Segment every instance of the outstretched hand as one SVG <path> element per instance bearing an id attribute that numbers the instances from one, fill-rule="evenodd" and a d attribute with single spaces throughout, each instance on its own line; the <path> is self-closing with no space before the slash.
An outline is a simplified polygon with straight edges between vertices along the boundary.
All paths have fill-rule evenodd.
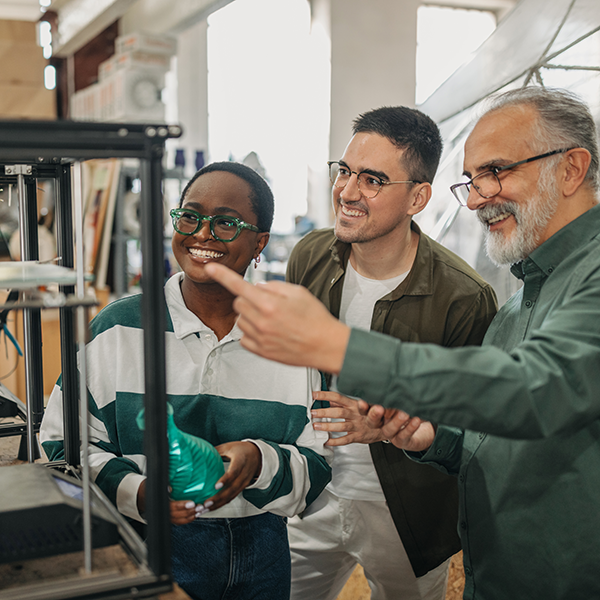
<path id="1" fill-rule="evenodd" d="M 400 410 L 394 410 L 392 415 L 389 410 L 379 405 L 370 406 L 368 413 L 372 422 L 380 421 L 381 425 L 381 435 L 397 447 L 409 451 L 417 452 L 426 450 L 430 447 L 434 440 L 436 433 L 434 425 L 430 422 L 421 420 L 419 417 L 412 417 L 406 413 Z"/>
<path id="2" fill-rule="evenodd" d="M 353 443 L 361 443 L 368 444 L 388 439 L 382 432 L 382 427 L 386 414 L 390 419 L 396 411 L 395 409 L 384 409 L 384 413 L 380 416 L 378 412 L 369 410 L 370 406 L 364 400 L 355 400 L 336 392 L 326 391 L 313 392 L 313 400 L 327 401 L 331 404 L 329 408 L 313 409 L 311 413 L 314 419 L 343 419 L 343 421 L 329 422 L 313 421 L 313 429 L 331 432 L 347 432 L 345 436 L 330 438 L 326 445 L 331 446 L 341 446 Z"/>
<path id="3" fill-rule="evenodd" d="M 350 333 L 350 329 L 331 315 L 320 301 L 302 286 L 276 281 L 255 285 L 248 283 L 238 274 L 220 264 L 210 263 L 205 266 L 207 274 L 237 297 L 233 306 L 239 314 L 238 325 L 244 334 L 241 343 L 245 348 L 263 357 L 290 365 L 312 367 L 337 375 L 341 369 Z"/>

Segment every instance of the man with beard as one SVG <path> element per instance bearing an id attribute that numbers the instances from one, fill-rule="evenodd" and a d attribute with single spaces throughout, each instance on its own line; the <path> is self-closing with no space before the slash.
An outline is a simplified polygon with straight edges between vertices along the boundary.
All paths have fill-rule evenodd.
<path id="1" fill-rule="evenodd" d="M 337 374 L 339 390 L 375 403 L 367 415 L 370 423 L 420 461 L 457 476 L 460 495 L 459 530 L 464 551 L 465 599 L 600 599 L 600 579 L 597 574 L 600 540 L 600 393 L 600 207 L 598 203 L 598 147 L 595 123 L 586 105 L 567 91 L 530 87 L 501 94 L 475 126 L 465 145 L 464 174 L 469 180 L 452 188 L 455 194 L 473 210 L 477 210 L 488 234 L 488 252 L 498 262 L 510 262 L 513 274 L 523 280 L 523 287 L 502 307 L 490 327 L 481 348 L 446 349 L 430 345 L 402 343 L 392 338 L 349 328 L 335 320 L 303 290 L 281 284 L 256 289 L 225 270 L 214 274 L 238 296 L 236 304 L 245 347 L 284 362 L 309 365 Z M 404 410 L 392 416 L 382 407 L 396 407 Z"/>
<path id="2" fill-rule="evenodd" d="M 405 341 L 437 344 L 449 347 L 480 344 L 497 308 L 494 292 L 469 265 L 422 233 L 412 218 L 426 207 L 443 147 L 437 124 L 420 111 L 398 105 L 370 110 L 353 120 L 353 135 L 339 161 L 329 161 L 335 228 L 311 232 L 296 245 L 288 261 L 287 280 L 307 287 L 341 321 L 353 327 L 385 333 Z M 362 428 L 356 402 L 332 391 L 314 393 L 315 400 L 331 402 L 331 408 L 323 409 L 321 416 L 336 422 L 319 424 L 319 429 L 333 432 L 328 444 L 333 447 L 332 482 L 308 510 L 288 522 L 292 562 L 292 600 L 335 600 L 357 564 L 361 564 L 375 600 L 443 600 L 450 558 L 461 548 L 457 532 L 458 496 L 455 478 L 412 461 L 399 449 L 383 442 L 379 432 Z"/>

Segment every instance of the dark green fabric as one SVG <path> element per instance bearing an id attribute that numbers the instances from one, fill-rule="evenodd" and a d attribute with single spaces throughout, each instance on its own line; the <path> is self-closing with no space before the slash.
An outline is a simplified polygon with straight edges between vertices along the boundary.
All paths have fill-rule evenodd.
<path id="1" fill-rule="evenodd" d="M 421 232 L 414 222 L 412 227 L 420 236 L 415 262 L 406 279 L 392 292 L 376 303 L 370 329 L 407 341 L 432 343 L 444 346 L 480 345 L 487 328 L 498 309 L 493 289 L 465 262 Z M 455 480 L 426 465 L 419 465 L 408 459 L 403 452 L 390 444 L 378 443 L 370 445 L 372 457 L 392 516 L 416 576 L 422 576 L 461 549 L 457 531 L 458 497 Z M 323 302 L 334 316 L 339 317 L 344 275 L 351 247 L 336 239 L 331 228 L 310 233 L 296 245 L 289 260 L 287 276 L 288 280 L 306 287 Z M 378 387 L 380 382 L 376 376 L 370 385 Z"/>
<path id="2" fill-rule="evenodd" d="M 368 401 L 398 408 L 465 431 L 440 426 L 434 443 L 420 459 L 458 476 L 460 496 L 460 532 L 463 546 L 466 580 L 465 599 L 589 600 L 600 597 L 600 578 L 597 572 L 600 550 L 600 328 L 600 206 L 596 206 L 563 228 L 511 270 L 525 282 L 522 288 L 504 305 L 490 327 L 481 348 L 446 349 L 431 345 L 406 344 L 357 330 L 353 331 L 337 386 L 347 394 L 363 393 Z"/>

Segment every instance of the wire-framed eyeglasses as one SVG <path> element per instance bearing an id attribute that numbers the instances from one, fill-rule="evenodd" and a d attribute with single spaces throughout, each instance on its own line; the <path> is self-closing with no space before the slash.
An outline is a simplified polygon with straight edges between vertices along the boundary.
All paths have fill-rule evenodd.
<path id="1" fill-rule="evenodd" d="M 258 227 L 247 223 L 240 219 L 232 216 L 222 215 L 209 216 L 200 214 L 195 210 L 184 208 L 171 209 L 170 214 L 175 231 L 182 235 L 195 235 L 201 228 L 205 220 L 208 221 L 212 237 L 216 240 L 224 242 L 230 242 L 235 240 L 239 236 L 243 229 L 247 229 L 256 232 L 260 231 Z"/>
<path id="2" fill-rule="evenodd" d="M 549 152 L 503 166 L 496 167 L 492 167 L 488 170 L 483 172 L 466 182 L 458 183 L 449 187 L 451 191 L 461 206 L 466 206 L 472 186 L 482 198 L 490 198 L 498 194 L 502 191 L 502 186 L 498 174 L 509 169 L 544 158 L 571 150 L 574 148 L 564 148 Z"/>
<path id="3" fill-rule="evenodd" d="M 335 187 L 344 188 L 348 183 L 353 173 L 357 175 L 357 182 L 358 188 L 364 197 L 370 199 L 375 197 L 380 191 L 383 185 L 406 183 L 418 184 L 423 182 L 413 180 L 399 181 L 387 181 L 366 171 L 358 172 L 350 170 L 348 166 L 337 161 L 328 161 L 329 173 L 330 181 Z"/>

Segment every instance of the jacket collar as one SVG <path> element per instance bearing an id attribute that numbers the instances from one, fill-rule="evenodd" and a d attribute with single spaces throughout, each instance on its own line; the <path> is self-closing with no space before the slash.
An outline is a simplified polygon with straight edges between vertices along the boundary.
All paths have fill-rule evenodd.
<path id="1" fill-rule="evenodd" d="M 411 220 L 411 229 L 419 235 L 419 242 L 414 262 L 408 275 L 403 281 L 392 293 L 384 298 L 388 300 L 396 300 L 405 295 L 420 296 L 431 295 L 433 290 L 433 251 L 430 238 L 421 232 L 420 228 L 415 222 Z M 346 269 L 351 250 L 351 244 L 345 243 L 335 238 L 329 248 L 333 260 L 339 265 L 343 275 Z"/>

